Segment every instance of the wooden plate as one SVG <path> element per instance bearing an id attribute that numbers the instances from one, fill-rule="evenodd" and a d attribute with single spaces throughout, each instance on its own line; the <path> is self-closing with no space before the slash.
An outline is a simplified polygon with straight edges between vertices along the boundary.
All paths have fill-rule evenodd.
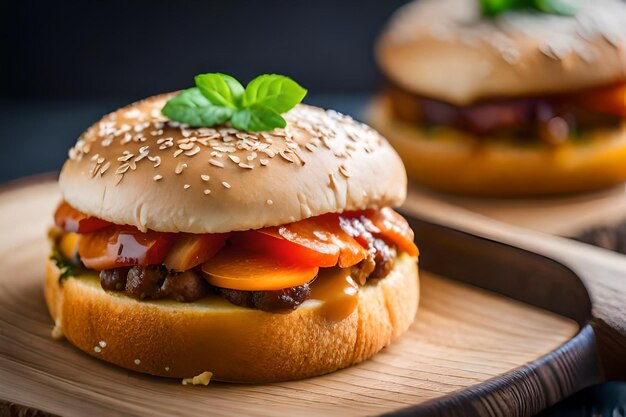
<path id="1" fill-rule="evenodd" d="M 416 321 L 407 334 L 369 361 L 328 375 L 294 382 L 260 385 L 211 384 L 207 387 L 182 386 L 179 380 L 169 380 L 142 375 L 101 362 L 73 348 L 68 342 L 51 340 L 52 323 L 48 316 L 42 294 L 43 266 L 49 250 L 45 235 L 54 207 L 60 198 L 54 181 L 40 179 L 15 184 L 0 194 L 0 257 L 4 271 L 0 279 L 0 413 L 37 410 L 68 416 L 127 414 L 156 416 L 175 415 L 368 415 L 392 412 L 415 415 L 445 414 L 450 415 L 529 415 L 582 388 L 605 379 L 597 352 L 595 331 L 589 324 L 594 316 L 605 323 L 593 322 L 595 329 L 605 333 L 614 344 L 600 345 L 603 356 L 617 373 L 626 368 L 617 354 L 623 347 L 624 324 L 615 325 L 621 306 L 615 298 L 624 294 L 622 283 L 588 282 L 599 286 L 589 289 L 592 295 L 603 292 L 612 302 L 591 298 L 577 275 L 553 260 L 467 233 L 466 229 L 524 247 L 533 246 L 547 254 L 573 257 L 573 263 L 590 271 L 594 262 L 602 264 L 605 275 L 626 274 L 626 265 L 583 250 L 579 245 L 556 238 L 540 239 L 531 233 L 503 229 L 496 224 L 430 201 L 411 200 L 405 209 L 418 217 L 412 218 L 422 252 L 422 300 Z M 451 215 L 456 231 L 440 225 L 447 215 Z M 508 295 L 508 297 L 467 285 L 460 280 Z"/>

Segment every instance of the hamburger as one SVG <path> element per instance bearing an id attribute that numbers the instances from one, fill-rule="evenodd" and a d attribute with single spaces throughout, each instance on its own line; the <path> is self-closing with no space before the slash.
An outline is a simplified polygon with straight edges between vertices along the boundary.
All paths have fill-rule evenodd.
<path id="1" fill-rule="evenodd" d="M 63 198 L 55 213 L 55 226 L 51 232 L 52 256 L 46 267 L 45 298 L 57 333 L 81 350 L 97 358 L 131 370 L 164 377 L 187 378 L 210 374 L 215 380 L 238 382 L 268 382 L 310 377 L 353 365 L 370 357 L 408 329 L 418 306 L 417 250 L 409 224 L 391 208 L 404 202 L 406 191 L 406 174 L 400 159 L 385 139 L 372 129 L 336 112 L 300 104 L 283 114 L 286 126 L 266 131 L 241 131 L 228 122 L 209 127 L 183 124 L 166 118 L 161 111 L 174 94 L 154 96 L 113 112 L 89 128 L 72 149 L 58 179 Z"/>
<path id="2" fill-rule="evenodd" d="M 468 0 L 421 0 L 406 5 L 397 12 L 380 38 L 376 50 L 377 61 L 387 80 L 386 86 L 373 103 L 369 120 L 374 127 L 387 137 L 400 154 L 410 177 L 423 185 L 448 192 L 504 196 L 543 195 L 591 190 L 619 183 L 626 179 L 626 16 L 626 3 L 619 0 L 586 1 L 571 15 L 558 15 L 529 10 L 511 10 L 493 17 L 484 17 L 478 4 L 491 2 Z"/>

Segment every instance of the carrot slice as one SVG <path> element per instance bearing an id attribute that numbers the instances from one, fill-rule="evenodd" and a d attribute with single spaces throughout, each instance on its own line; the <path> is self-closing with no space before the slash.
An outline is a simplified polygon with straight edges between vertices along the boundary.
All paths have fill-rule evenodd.
<path id="1" fill-rule="evenodd" d="M 186 271 L 191 269 L 206 262 L 214 256 L 225 244 L 228 234 L 201 234 L 203 235 L 181 233 L 177 235 L 176 241 L 165 258 L 164 263 L 167 269 L 180 272 Z"/>
<path id="2" fill-rule="evenodd" d="M 201 270 L 207 281 L 212 285 L 223 288 L 248 291 L 263 291 L 278 290 L 302 285 L 314 279 L 317 275 L 319 268 L 315 266 L 308 266 L 282 262 L 255 252 L 245 250 L 239 247 L 228 246 L 214 257 L 202 265 Z"/>

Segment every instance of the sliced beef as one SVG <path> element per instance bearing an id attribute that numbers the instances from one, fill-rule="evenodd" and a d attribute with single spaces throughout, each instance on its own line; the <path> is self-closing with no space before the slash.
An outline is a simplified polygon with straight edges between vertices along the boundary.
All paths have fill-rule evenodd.
<path id="1" fill-rule="evenodd" d="M 380 239 L 374 239 L 373 245 L 375 250 L 374 255 L 374 259 L 375 267 L 368 279 L 380 279 L 385 277 L 393 268 L 397 256 L 397 252 L 395 247 L 387 244 L 387 243 Z"/>
<path id="2" fill-rule="evenodd" d="M 552 145 L 560 144 L 581 130 L 602 127 L 618 127 L 623 119 L 616 115 L 589 110 L 576 104 L 569 95 L 549 95 L 542 97 L 498 98 L 485 100 L 466 106 L 458 106 L 442 101 L 413 94 L 394 84 L 390 83 L 387 89 L 394 115 L 401 120 L 426 127 L 447 126 L 472 133 L 479 137 L 496 137 L 517 138 L 524 141 L 535 136 Z"/>
<path id="3" fill-rule="evenodd" d="M 125 289 L 126 285 L 128 272 L 131 268 L 119 268 L 113 269 L 100 271 L 99 278 L 100 276 L 100 282 L 103 289 L 111 291 L 121 291 Z"/>
<path id="4" fill-rule="evenodd" d="M 198 272 L 192 270 L 181 273 L 170 272 L 162 265 L 156 266 L 136 266 L 129 268 L 122 268 L 100 271 L 100 281 L 103 289 L 113 291 L 124 291 L 128 296 L 138 299 L 155 299 L 168 298 L 183 302 L 192 302 L 204 297 L 212 290 L 235 305 L 267 311 L 286 311 L 295 309 L 310 297 L 310 283 L 294 287 L 273 291 L 243 291 L 220 288 L 210 286 Z M 368 279 L 380 279 L 385 277 L 393 268 L 397 254 L 394 246 L 388 244 L 383 240 L 374 238 L 371 234 L 367 233 L 367 244 L 369 248 L 368 257 L 350 269 L 354 280 L 361 285 L 365 285 Z"/>
<path id="5" fill-rule="evenodd" d="M 201 276 L 194 271 L 187 271 L 183 273 L 169 273 L 164 266 L 135 266 L 131 268 L 120 268 L 100 271 L 100 281 L 103 289 L 113 291 L 124 291 L 128 296 L 139 299 L 153 299 L 170 298 L 182 302 L 192 302 L 204 297 L 209 293 L 209 286 Z"/>
<path id="6" fill-rule="evenodd" d="M 181 302 L 192 302 L 204 297 L 209 293 L 209 286 L 203 278 L 197 273 L 191 270 L 178 274 L 171 274 L 167 276 L 161 288 L 161 295 L 164 297 L 169 297 Z"/>
<path id="7" fill-rule="evenodd" d="M 217 289 L 221 296 L 235 305 L 267 311 L 293 310 L 309 298 L 311 292 L 309 283 L 294 287 L 273 291 L 243 291 L 218 288 Z"/>
<path id="8" fill-rule="evenodd" d="M 380 279 L 385 277 L 393 268 L 397 254 L 395 247 L 389 245 L 384 241 L 380 239 L 373 239 L 369 242 L 370 250 L 367 258 L 351 268 L 351 277 L 360 285 L 364 285 L 368 279 Z"/>
<path id="9" fill-rule="evenodd" d="M 161 298 L 161 287 L 167 277 L 167 271 L 165 267 L 161 265 L 157 266 L 135 266 L 130 269 L 127 276 L 127 280 L 125 290 L 127 295 L 139 299 L 150 299 Z"/>

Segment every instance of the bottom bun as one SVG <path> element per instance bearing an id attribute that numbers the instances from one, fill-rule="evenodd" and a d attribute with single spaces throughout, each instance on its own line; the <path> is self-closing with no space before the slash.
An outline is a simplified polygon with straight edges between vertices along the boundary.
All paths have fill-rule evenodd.
<path id="1" fill-rule="evenodd" d="M 453 128 L 444 128 L 428 133 L 418 127 L 394 118 L 387 99 L 382 97 L 374 101 L 369 113 L 369 123 L 388 139 L 401 156 L 410 178 L 426 186 L 448 192 L 496 196 L 521 196 L 542 195 L 588 191 L 613 185 L 626 180 L 626 121 L 620 127 L 609 129 L 598 129 L 588 132 L 584 140 L 571 141 L 557 147 L 553 147 L 543 143 L 537 138 L 529 138 L 527 144 L 520 144 L 519 140 L 481 139 Z"/>
<path id="2" fill-rule="evenodd" d="M 135 371 L 166 377 L 189 378 L 207 371 L 212 372 L 215 380 L 238 382 L 275 382 L 325 374 L 360 362 L 372 356 L 409 328 L 416 314 L 419 296 L 417 260 L 402 254 L 387 277 L 360 289 L 358 307 L 346 318 L 340 321 L 330 321 L 320 314 L 320 301 L 309 300 L 291 313 L 270 313 L 236 306 L 218 297 L 211 297 L 192 303 L 180 303 L 172 301 L 139 301 L 121 294 L 103 291 L 95 274 L 71 277 L 59 284 L 59 271 L 53 261 L 48 262 L 46 270 L 45 297 L 52 318 L 68 340 L 77 347 L 95 357 Z"/>

